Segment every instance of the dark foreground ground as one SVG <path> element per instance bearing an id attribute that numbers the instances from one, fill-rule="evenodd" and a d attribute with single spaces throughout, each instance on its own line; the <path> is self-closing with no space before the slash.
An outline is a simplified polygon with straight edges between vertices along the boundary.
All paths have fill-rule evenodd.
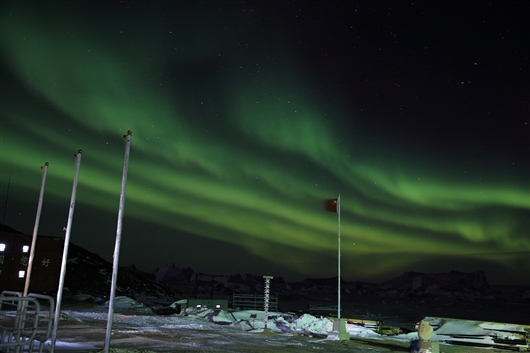
<path id="1" fill-rule="evenodd" d="M 299 335 L 282 335 L 270 332 L 250 333 L 237 328 L 218 325 L 204 320 L 188 318 L 165 320 L 163 316 L 152 313 L 142 314 L 117 312 L 114 318 L 111 342 L 112 353 L 178 352 L 211 353 L 325 352 L 367 352 L 371 353 L 394 352 L 410 352 L 410 342 L 387 336 L 379 336 L 375 338 L 353 338 L 347 341 L 329 340 Z M 493 290 L 494 296 L 487 293 L 449 293 L 442 296 L 402 294 L 355 294 L 345 293 L 341 302 L 341 317 L 348 318 L 376 320 L 388 325 L 402 328 L 404 332 L 415 331 L 414 325 L 425 317 L 438 317 L 530 325 L 530 300 L 527 289 L 517 288 L 513 290 L 505 288 L 501 291 Z M 82 314 L 97 312 L 94 302 L 74 301 L 70 299 L 63 302 L 62 311 L 72 313 L 69 319 L 61 320 L 57 338 L 63 345 L 57 347 L 56 352 L 100 352 L 104 347 L 107 321 L 105 315 L 86 315 Z M 337 303 L 336 292 L 298 291 L 295 296 L 280 295 L 278 312 L 306 313 L 311 305 L 333 305 Z M 440 344 L 440 353 L 508 352 L 505 350 L 479 348 Z M 336 316 L 336 310 L 322 310 L 311 313 L 315 316 Z"/>
<path id="2" fill-rule="evenodd" d="M 118 353 L 177 352 L 207 352 L 215 353 L 240 352 L 245 353 L 286 352 L 367 352 L 371 353 L 394 352 L 410 352 L 409 342 L 399 341 L 389 336 L 375 339 L 355 338 L 345 341 L 324 340 L 317 338 L 298 335 L 285 336 L 270 332 L 258 333 L 251 333 L 202 321 L 192 322 L 183 322 L 181 327 L 169 326 L 165 328 L 158 322 L 151 328 L 146 320 L 139 320 L 143 323 L 136 328 L 119 321 L 114 325 L 111 344 L 112 352 Z M 342 303 L 342 317 L 361 318 L 384 321 L 388 325 L 394 325 L 413 331 L 415 324 L 425 316 L 444 317 L 485 321 L 526 324 L 530 324 L 530 300 L 510 300 L 475 298 L 471 300 L 432 297 L 414 298 L 384 298 L 373 296 L 359 295 L 350 297 Z M 86 343 L 102 350 L 105 339 L 106 321 L 87 319 L 81 320 L 66 320 L 61 322 L 58 339 L 67 342 Z M 281 310 L 306 311 L 308 305 L 323 304 L 334 302 L 328 298 L 305 300 L 284 298 L 281 302 Z M 504 350 L 440 344 L 440 352 L 452 353 L 508 352 Z M 89 304 L 71 303 L 65 305 L 65 309 L 86 310 Z M 67 350 L 72 353 L 72 346 Z"/>
<path id="3" fill-rule="evenodd" d="M 321 352 L 325 353 L 358 352 L 380 353 L 389 352 L 410 352 L 409 343 L 388 338 L 378 339 L 353 339 L 345 341 L 339 341 L 325 340 L 297 335 L 293 336 L 284 336 L 274 333 L 267 332 L 261 333 L 249 333 L 232 328 L 216 327 L 212 324 L 206 323 L 196 327 L 169 328 L 160 332 L 160 327 L 153 333 L 147 326 L 140 331 L 133 330 L 128 326 L 118 324 L 114 325 L 111 343 L 111 352 L 120 353 L 146 353 L 150 352 L 215 353 L 266 353 Z M 55 352 L 102 352 L 105 335 L 104 322 L 93 320 L 83 320 L 83 322 L 75 321 L 69 321 L 61 322 L 58 339 L 64 342 L 75 342 L 79 344 L 92 345 L 101 349 L 87 350 L 75 350 L 75 347 L 59 348 Z M 447 353 L 475 353 L 484 352 L 484 349 L 440 344 L 440 352 Z M 507 352 L 489 348 L 487 352 Z"/>
<path id="4" fill-rule="evenodd" d="M 386 339 L 352 339 L 348 341 L 322 341 L 310 337 L 294 336 L 287 337 L 272 333 L 247 333 L 233 330 L 203 329 L 199 332 L 190 333 L 186 330 L 174 330 L 170 332 L 154 334 L 148 331 L 142 332 L 131 332 L 124 328 L 117 327 L 112 336 L 111 346 L 113 352 L 154 352 L 225 353 L 229 352 L 254 353 L 265 353 L 322 352 L 326 353 L 357 352 L 381 353 L 386 352 L 410 352 L 409 343 Z M 84 324 L 74 323 L 66 323 L 61 326 L 61 333 L 59 339 L 68 341 L 68 336 L 75 342 L 89 344 L 102 348 L 105 335 L 105 328 L 98 324 L 88 326 Z M 447 353 L 477 353 L 486 351 L 481 348 L 440 344 L 440 352 Z M 494 349 L 488 349 L 487 352 L 507 352 Z M 79 350 L 75 352 L 91 352 L 86 350 Z M 102 350 L 92 350 L 92 352 L 99 352 Z M 68 348 L 68 352 L 72 352 L 72 348 Z M 55 350 L 59 352 L 67 350 Z"/>

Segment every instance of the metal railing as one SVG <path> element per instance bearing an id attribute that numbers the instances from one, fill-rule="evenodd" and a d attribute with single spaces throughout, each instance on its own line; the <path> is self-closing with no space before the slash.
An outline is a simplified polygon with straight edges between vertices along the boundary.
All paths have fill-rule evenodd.
<path id="1" fill-rule="evenodd" d="M 247 310 L 264 310 L 264 295 L 240 294 L 233 294 L 232 302 L 232 306 L 234 309 Z M 278 295 L 269 295 L 269 305 L 268 307 L 270 311 L 278 311 Z"/>
<path id="2" fill-rule="evenodd" d="M 18 353 L 26 352 L 31 353 L 36 352 L 43 353 L 46 343 L 51 337 L 51 331 L 53 319 L 55 302 L 53 298 L 49 296 L 37 294 L 30 294 L 24 298 L 20 292 L 4 291 L 0 295 L 0 352 L 11 352 Z M 47 311 L 41 310 L 41 305 L 39 299 L 48 303 Z M 40 343 L 38 350 L 34 350 L 36 341 Z"/>

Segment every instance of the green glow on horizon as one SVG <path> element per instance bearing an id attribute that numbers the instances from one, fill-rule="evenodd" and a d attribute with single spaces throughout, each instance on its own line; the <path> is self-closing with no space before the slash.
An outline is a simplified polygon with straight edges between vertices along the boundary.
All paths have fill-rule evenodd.
<path id="1" fill-rule="evenodd" d="M 88 35 L 80 26 L 66 31 L 53 21 L 43 28 L 31 15 L 24 22 L 3 12 L 1 26 L 4 63 L 30 92 L 28 99 L 39 107 L 53 106 L 53 112 L 20 106 L 3 101 L 2 119 L 7 119 L 11 133 L 1 133 L 2 186 L 7 182 L 7 171 L 18 170 L 12 182 L 32 195 L 38 190 L 38 165 L 50 161 L 49 178 L 56 178 L 46 192 L 68 201 L 74 169 L 73 152 L 83 149 L 79 182 L 81 202 L 103 211 L 116 212 L 123 156 L 122 136 L 129 128 L 132 133 L 126 212 L 135 218 L 199 236 L 240 246 L 256 256 L 290 267 L 303 274 L 318 274 L 320 262 L 313 257 L 324 253 L 332 259 L 336 245 L 336 215 L 323 212 L 322 201 L 341 193 L 341 233 L 345 263 L 344 275 L 355 279 L 392 273 L 398 268 L 406 270 L 432 256 L 474 256 L 517 271 L 511 263 L 520 257 L 518 252 L 530 249 L 530 237 L 522 233 L 528 226 L 529 199 L 528 180 L 509 179 L 497 181 L 495 172 L 485 176 L 482 183 L 461 179 L 432 164 L 423 169 L 398 153 L 388 152 L 388 156 L 356 155 L 359 146 L 373 143 L 369 137 L 350 134 L 330 124 L 330 110 L 322 108 L 327 95 L 310 93 L 303 89 L 304 81 L 293 66 L 268 74 L 276 77 L 273 83 L 256 75 L 251 77 L 230 61 L 218 80 L 229 83 L 226 91 L 200 86 L 190 88 L 200 94 L 211 89 L 202 100 L 182 104 L 169 87 L 179 83 L 155 76 L 173 60 L 181 71 L 197 59 L 195 55 L 176 57 L 161 50 L 149 53 L 149 66 L 125 51 L 106 49 L 110 42 L 99 33 Z M 378 259 L 369 266 L 348 266 L 348 261 L 357 264 L 371 257 Z M 203 48 L 204 61 L 215 60 L 215 52 Z M 36 113 L 42 115 L 43 123 L 34 124 Z M 487 252 L 499 256 L 483 257 Z"/>

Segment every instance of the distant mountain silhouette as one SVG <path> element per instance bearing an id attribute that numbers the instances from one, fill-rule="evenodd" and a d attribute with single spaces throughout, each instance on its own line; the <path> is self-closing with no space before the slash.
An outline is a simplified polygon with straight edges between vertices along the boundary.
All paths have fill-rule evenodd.
<path id="1" fill-rule="evenodd" d="M 233 293 L 259 293 L 263 291 L 264 277 L 250 274 L 217 275 L 197 273 L 190 267 L 179 267 L 174 263 L 167 263 L 150 273 L 138 270 L 135 265 L 119 268 L 118 285 L 122 295 L 137 296 L 141 295 L 160 296 L 167 295 L 176 296 L 208 294 L 229 295 Z M 396 293 L 400 295 L 414 294 L 443 295 L 465 291 L 482 292 L 490 288 L 483 271 L 468 273 L 452 271 L 447 273 L 428 274 L 417 272 L 405 272 L 400 276 L 380 284 L 361 282 L 348 282 L 341 279 L 341 290 L 347 293 L 372 294 Z M 86 292 L 95 296 L 105 296 L 109 291 L 113 265 L 100 256 L 72 243 L 69 248 L 67 272 L 65 284 L 73 292 Z M 320 292 L 329 294 L 337 291 L 337 276 L 326 278 L 308 278 L 298 282 L 288 283 L 280 277 L 274 277 L 271 287 L 271 293 L 283 294 Z M 3 232 L 22 233 L 6 225 L 0 224 L 0 228 Z"/>

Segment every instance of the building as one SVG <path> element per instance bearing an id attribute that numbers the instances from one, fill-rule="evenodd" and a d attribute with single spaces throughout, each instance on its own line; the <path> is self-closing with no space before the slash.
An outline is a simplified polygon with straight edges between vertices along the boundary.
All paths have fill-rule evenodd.
<path id="1" fill-rule="evenodd" d="M 22 292 L 25 286 L 32 239 L 32 236 L 20 233 L 16 233 L 7 231 L 0 231 L 0 292 L 6 290 Z M 35 250 L 28 293 L 41 292 L 57 291 L 60 272 L 62 254 L 64 246 L 64 239 L 62 238 L 43 236 L 38 236 L 36 241 Z"/>

